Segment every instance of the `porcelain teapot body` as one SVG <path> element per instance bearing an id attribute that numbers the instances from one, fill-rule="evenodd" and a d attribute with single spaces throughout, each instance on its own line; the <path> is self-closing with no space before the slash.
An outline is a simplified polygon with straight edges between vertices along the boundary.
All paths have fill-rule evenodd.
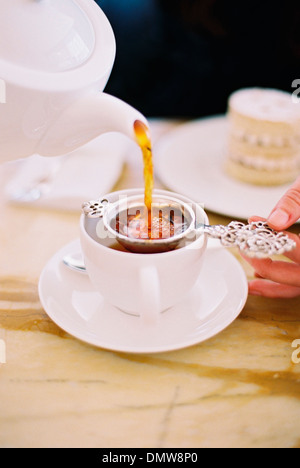
<path id="1" fill-rule="evenodd" d="M 93 0 L 8 0 L 0 0 L 0 26 L 3 36 L 0 45 L 0 162 L 21 158 L 34 154 L 49 156 L 57 156 L 71 152 L 101 134 L 112 131 L 121 132 L 134 139 L 133 125 L 135 120 L 140 119 L 146 123 L 146 119 L 140 113 L 124 102 L 102 92 L 109 78 L 115 58 L 116 46 L 113 31 L 105 15 Z"/>

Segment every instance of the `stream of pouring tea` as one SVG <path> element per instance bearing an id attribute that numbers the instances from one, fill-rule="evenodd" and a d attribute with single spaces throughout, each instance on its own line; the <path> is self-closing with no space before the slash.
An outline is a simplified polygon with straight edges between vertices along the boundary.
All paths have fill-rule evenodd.
<path id="1" fill-rule="evenodd" d="M 146 207 L 146 214 L 142 208 L 137 210 L 136 214 L 130 214 L 128 209 L 126 213 L 119 213 L 116 219 L 116 231 L 130 238 L 141 239 L 148 239 L 152 240 L 169 238 L 181 233 L 185 229 L 186 223 L 181 209 L 173 209 L 170 211 L 168 207 L 162 205 L 162 207 L 152 206 L 152 201 L 154 182 L 154 177 L 152 151 L 152 147 L 149 129 L 146 124 L 137 119 L 134 124 L 134 129 L 136 140 L 142 150 L 144 166 L 144 180 L 145 184 L 144 197 L 144 203 Z M 125 224 L 122 220 L 126 219 Z"/>
<path id="2" fill-rule="evenodd" d="M 151 217 L 152 197 L 154 183 L 153 174 L 152 144 L 149 134 L 149 129 L 142 121 L 138 120 L 134 124 L 134 129 L 136 138 L 139 145 L 141 149 L 143 154 L 144 168 L 145 192 L 145 204 L 148 210 L 149 217 Z"/>

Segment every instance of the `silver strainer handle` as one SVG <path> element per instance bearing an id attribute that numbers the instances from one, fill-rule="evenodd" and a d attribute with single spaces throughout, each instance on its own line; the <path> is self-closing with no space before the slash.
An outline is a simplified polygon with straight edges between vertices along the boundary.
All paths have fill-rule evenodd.
<path id="1" fill-rule="evenodd" d="M 89 218 L 93 219 L 102 218 L 104 215 L 104 213 L 107 208 L 110 202 L 106 199 L 100 199 L 98 200 L 92 200 L 88 202 L 83 203 L 82 208 L 82 212 Z"/>
<path id="2" fill-rule="evenodd" d="M 266 258 L 275 255 L 282 255 L 293 250 L 296 246 L 296 243 L 286 234 L 282 232 L 277 232 L 271 229 L 266 222 L 253 222 L 247 225 L 237 221 L 233 221 L 227 226 L 218 225 L 214 226 L 198 226 L 209 236 L 220 240 L 222 245 L 226 247 L 237 247 L 249 257 Z"/>

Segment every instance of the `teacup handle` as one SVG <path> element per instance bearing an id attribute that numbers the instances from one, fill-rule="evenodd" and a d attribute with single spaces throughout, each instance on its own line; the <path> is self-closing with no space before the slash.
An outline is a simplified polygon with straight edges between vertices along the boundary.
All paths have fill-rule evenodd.
<path id="1" fill-rule="evenodd" d="M 160 288 L 160 282 L 157 270 L 154 266 L 148 266 L 142 268 L 139 275 L 140 289 L 143 299 L 141 314 L 141 318 L 143 322 L 147 325 L 152 325 L 156 324 L 159 318 L 160 312 L 161 299 Z"/>

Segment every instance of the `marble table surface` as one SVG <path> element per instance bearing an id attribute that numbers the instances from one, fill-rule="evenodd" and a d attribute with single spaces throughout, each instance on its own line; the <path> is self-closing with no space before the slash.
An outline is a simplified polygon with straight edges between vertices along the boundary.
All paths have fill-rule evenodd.
<path id="1" fill-rule="evenodd" d="M 219 335 L 201 344 L 175 352 L 151 355 L 132 355 L 106 351 L 85 344 L 68 335 L 50 320 L 40 304 L 38 293 L 38 280 L 43 267 L 56 251 L 78 237 L 78 213 L 19 206 L 8 204 L 0 193 L 0 338 L 6 347 L 6 364 L 0 364 L 0 447 L 8 447 L 193 448 L 226 447 L 273 448 L 300 448 L 300 365 L 292 362 L 292 343 L 300 337 L 300 299 L 286 300 L 273 300 L 249 296 L 246 306 L 237 320 Z M 116 189 L 131 187 L 135 184 L 142 185 L 141 166 L 128 159 Z M 211 223 L 226 223 L 230 220 L 210 212 Z M 250 279 L 253 271 L 234 250 Z"/>

